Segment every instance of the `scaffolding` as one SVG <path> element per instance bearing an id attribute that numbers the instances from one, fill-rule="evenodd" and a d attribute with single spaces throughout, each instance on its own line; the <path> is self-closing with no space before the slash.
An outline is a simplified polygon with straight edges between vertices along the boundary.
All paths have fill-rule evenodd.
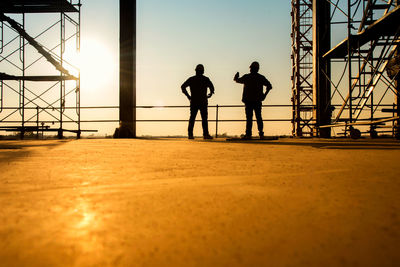
<path id="1" fill-rule="evenodd" d="M 80 72 L 77 66 L 79 57 L 80 43 L 81 0 L 2 0 L 0 6 L 0 130 L 19 133 L 22 139 L 27 134 L 35 133 L 56 132 L 58 138 L 63 138 L 64 132 L 74 133 L 79 138 L 82 131 L 80 124 Z"/>
<path id="2" fill-rule="evenodd" d="M 366 133 L 372 137 L 389 134 L 399 137 L 399 131 L 399 73 L 400 10 L 399 1 L 367 0 L 324 0 L 330 4 L 330 17 L 329 24 L 333 43 L 338 42 L 330 50 L 314 60 L 324 60 L 330 64 L 331 73 L 325 73 L 325 78 L 329 79 L 332 90 L 330 100 L 322 107 L 314 107 L 314 109 L 324 109 L 319 112 L 325 113 L 330 117 L 331 123 L 319 124 L 317 118 L 313 118 L 312 126 L 317 134 L 323 129 L 333 129 L 334 135 L 342 135 L 356 138 Z M 301 27 L 293 28 L 293 36 L 302 36 L 305 32 Z M 293 110 L 302 108 L 300 103 L 293 100 Z M 301 132 L 296 131 L 294 126 L 293 132 L 295 136 L 301 136 Z M 293 57 L 295 58 L 302 55 L 297 52 Z M 293 0 L 292 7 L 299 1 Z M 343 40 L 335 40 L 342 35 Z M 319 10 L 313 10 L 314 16 Z M 294 123 L 298 117 L 293 116 Z M 296 17 L 292 13 L 292 18 Z M 313 62 L 314 67 L 317 62 Z"/>

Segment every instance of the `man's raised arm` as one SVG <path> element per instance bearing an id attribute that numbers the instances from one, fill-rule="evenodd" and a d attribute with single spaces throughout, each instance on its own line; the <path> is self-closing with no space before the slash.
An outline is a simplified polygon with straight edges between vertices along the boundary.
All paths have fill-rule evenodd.
<path id="1" fill-rule="evenodd" d="M 243 77 L 238 77 L 240 76 L 239 73 L 240 72 L 237 72 L 234 77 L 234 82 L 235 80 L 238 84 L 239 83 L 243 84 L 244 82 L 244 81 Z"/>

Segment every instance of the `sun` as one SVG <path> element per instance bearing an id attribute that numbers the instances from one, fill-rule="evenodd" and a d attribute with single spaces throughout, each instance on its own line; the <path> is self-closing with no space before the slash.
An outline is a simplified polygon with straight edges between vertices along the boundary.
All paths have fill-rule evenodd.
<path id="1" fill-rule="evenodd" d="M 80 70 L 81 84 L 81 88 L 87 91 L 99 91 L 102 87 L 109 86 L 113 79 L 114 74 L 118 64 L 117 59 L 110 49 L 107 44 L 98 40 L 94 39 L 85 39 L 81 41 L 81 48 L 79 53 L 74 61 L 76 65 Z"/>

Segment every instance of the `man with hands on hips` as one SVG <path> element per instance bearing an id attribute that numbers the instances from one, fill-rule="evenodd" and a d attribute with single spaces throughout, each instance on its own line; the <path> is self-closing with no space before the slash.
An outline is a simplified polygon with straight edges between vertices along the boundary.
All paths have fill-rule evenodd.
<path id="1" fill-rule="evenodd" d="M 196 75 L 191 77 L 184 82 L 181 87 L 182 91 L 190 101 L 190 115 L 188 129 L 188 139 L 194 139 L 193 130 L 195 122 L 195 119 L 199 110 L 202 118 L 203 138 L 206 139 L 212 139 L 209 133 L 208 128 L 208 99 L 213 95 L 215 90 L 213 85 L 209 78 L 203 75 L 204 73 L 204 67 L 202 64 L 198 64 L 195 69 Z M 190 94 L 188 93 L 187 88 L 188 86 L 190 89 Z M 206 94 L 209 88 L 210 93 Z"/>

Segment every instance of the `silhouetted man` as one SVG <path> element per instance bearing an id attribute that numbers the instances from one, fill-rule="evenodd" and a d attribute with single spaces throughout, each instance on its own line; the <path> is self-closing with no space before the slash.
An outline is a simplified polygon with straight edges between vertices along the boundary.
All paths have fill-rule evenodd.
<path id="1" fill-rule="evenodd" d="M 199 110 L 202 118 L 202 122 L 203 134 L 204 139 L 213 139 L 209 134 L 208 127 L 208 114 L 207 110 L 208 104 L 208 100 L 214 93 L 214 87 L 212 83 L 208 77 L 204 76 L 204 67 L 201 63 L 195 67 L 196 75 L 191 77 L 183 83 L 181 87 L 182 91 L 187 97 L 190 101 L 190 115 L 188 129 L 188 139 L 194 139 L 193 132 L 195 121 L 196 116 Z M 186 91 L 188 86 L 190 89 L 190 94 Z M 210 93 L 207 94 L 208 89 L 210 89 Z"/>
<path id="2" fill-rule="evenodd" d="M 261 112 L 262 108 L 262 101 L 265 100 L 266 96 L 272 88 L 271 83 L 262 75 L 258 73 L 259 69 L 259 62 L 253 62 L 250 66 L 250 73 L 240 77 L 238 71 L 234 77 L 234 81 L 238 83 L 244 84 L 242 99 L 245 105 L 246 119 L 246 131 L 244 139 L 251 139 L 252 133 L 252 126 L 253 110 L 256 116 L 259 134 L 260 138 L 262 139 L 264 138 L 263 125 L 263 121 Z M 266 86 L 266 90 L 264 94 L 263 90 L 263 86 Z"/>

